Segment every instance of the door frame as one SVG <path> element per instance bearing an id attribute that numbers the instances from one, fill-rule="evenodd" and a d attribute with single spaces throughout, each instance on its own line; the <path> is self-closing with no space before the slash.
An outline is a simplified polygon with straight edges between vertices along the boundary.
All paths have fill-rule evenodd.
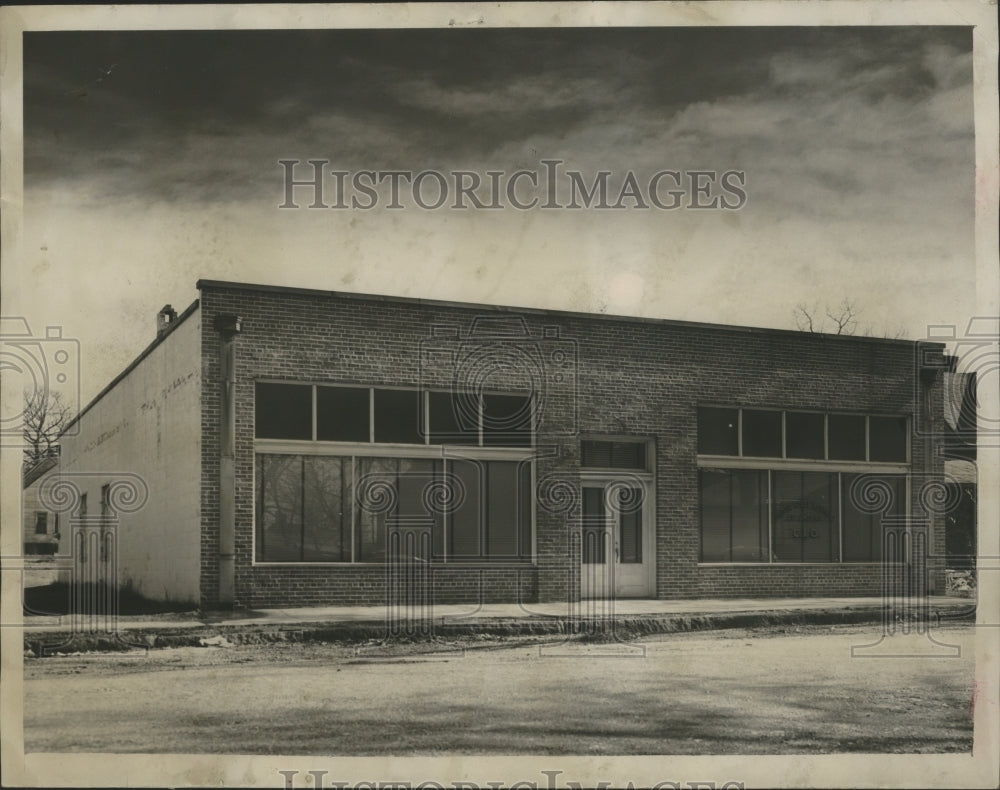
<path id="1" fill-rule="evenodd" d="M 630 470 L 606 471 L 581 470 L 580 475 L 581 497 L 581 517 L 582 515 L 582 487 L 602 487 L 606 490 L 608 485 L 615 483 L 641 486 L 644 493 L 642 509 L 643 537 L 642 551 L 646 568 L 646 593 L 635 595 L 622 595 L 616 592 L 613 597 L 656 598 L 657 555 L 656 550 L 656 497 L 655 474 Z M 585 595 L 583 585 L 585 576 L 581 571 L 580 590 L 581 598 Z M 614 572 L 613 576 L 617 583 L 618 574 Z M 612 534 L 612 542 L 618 536 Z M 582 554 L 579 558 L 582 566 Z M 614 557 L 607 558 L 614 562 Z"/>

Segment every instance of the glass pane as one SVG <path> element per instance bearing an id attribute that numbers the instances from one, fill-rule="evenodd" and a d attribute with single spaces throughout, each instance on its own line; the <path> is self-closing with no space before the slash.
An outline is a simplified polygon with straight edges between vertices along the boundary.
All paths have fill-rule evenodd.
<path id="1" fill-rule="evenodd" d="M 738 455 L 738 411 L 734 409 L 707 407 L 699 407 L 698 412 L 698 454 Z"/>
<path id="2" fill-rule="evenodd" d="M 448 516 L 443 512 L 447 506 L 447 502 L 439 502 L 440 507 L 433 512 L 432 555 L 434 559 L 441 559 L 445 553 L 445 521 Z M 432 462 L 434 478 L 443 484 L 454 485 L 449 478 L 444 478 L 444 463 L 441 459 Z"/>
<path id="3" fill-rule="evenodd" d="M 587 564 L 606 564 L 606 536 L 607 530 L 604 495 L 604 488 L 584 487 L 582 491 L 582 563 Z"/>
<path id="4" fill-rule="evenodd" d="M 876 515 L 867 513 L 853 505 L 851 493 L 852 487 L 859 475 L 845 474 L 842 477 L 842 532 L 843 560 L 849 562 L 861 562 L 876 561 L 880 556 L 877 525 L 879 520 Z"/>
<path id="5" fill-rule="evenodd" d="M 871 461 L 906 462 L 907 436 L 907 419 L 903 417 L 869 417 L 869 448 Z"/>
<path id="6" fill-rule="evenodd" d="M 743 442 L 742 449 L 743 456 L 769 457 L 781 457 L 781 411 L 765 411 L 744 409 L 742 416 Z"/>
<path id="7" fill-rule="evenodd" d="M 829 458 L 835 460 L 853 460 L 864 461 L 866 456 L 865 418 L 861 416 L 831 414 L 828 419 Z"/>
<path id="8" fill-rule="evenodd" d="M 827 562 L 839 560 L 838 538 L 835 530 L 839 521 L 838 514 L 839 500 L 837 494 L 837 475 L 828 473 L 803 473 L 803 504 L 801 516 L 801 526 L 803 542 L 803 560 L 807 562 Z"/>
<path id="9" fill-rule="evenodd" d="M 581 442 L 581 466 L 591 468 L 611 468 L 611 442 L 607 441 L 585 440 Z"/>
<path id="10" fill-rule="evenodd" d="M 430 512 L 425 506 L 424 497 L 426 489 L 434 483 L 434 462 L 430 459 L 399 459 L 399 474 L 397 488 L 397 505 L 394 512 L 397 516 L 409 519 L 429 516 Z"/>
<path id="11" fill-rule="evenodd" d="M 312 440 L 312 387 L 308 385 L 288 384 L 257 383 L 255 390 L 255 438 L 295 439 Z"/>
<path id="12" fill-rule="evenodd" d="M 645 469 L 646 464 L 645 451 L 645 444 L 640 442 L 623 441 L 611 442 L 611 467 L 618 469 Z"/>
<path id="13" fill-rule="evenodd" d="M 703 469 L 699 472 L 701 539 L 701 560 L 705 562 L 724 562 L 730 559 L 730 540 L 731 508 L 730 485 L 731 473 L 725 470 L 715 470 Z"/>
<path id="14" fill-rule="evenodd" d="M 619 517 L 620 531 L 619 562 L 623 564 L 634 564 L 642 562 L 642 511 L 643 489 L 630 489 L 626 491 L 620 491 L 621 507 Z"/>
<path id="15" fill-rule="evenodd" d="M 355 560 L 359 562 L 383 562 L 386 557 L 386 512 L 371 512 L 358 505 L 356 518 L 357 524 Z M 398 460 L 390 458 L 358 458 L 356 462 L 358 469 L 358 477 L 356 488 L 361 489 L 374 480 L 388 484 L 398 496 L 397 480 Z"/>
<path id="16" fill-rule="evenodd" d="M 255 480 L 257 509 L 255 530 L 257 542 L 257 560 L 265 562 L 280 562 L 299 561 L 302 557 L 302 455 L 257 455 Z"/>
<path id="17" fill-rule="evenodd" d="M 430 444 L 466 444 L 479 445 L 478 413 L 478 401 L 472 396 L 458 395 L 448 392 L 429 392 Z"/>
<path id="18" fill-rule="evenodd" d="M 396 508 L 389 515 L 390 528 L 394 531 L 397 557 L 404 560 L 417 559 L 429 561 L 431 557 L 431 545 L 435 523 L 435 519 L 424 495 L 435 482 L 434 471 L 435 461 L 428 459 L 399 459 L 398 467 Z"/>
<path id="19" fill-rule="evenodd" d="M 484 471 L 482 464 L 472 461 L 448 461 L 448 471 L 457 477 L 464 489 L 464 497 L 449 514 L 448 534 L 449 538 L 449 559 L 475 558 L 480 556 L 482 518 L 481 477 Z"/>
<path id="20" fill-rule="evenodd" d="M 308 456 L 304 458 L 304 513 L 305 521 L 303 559 L 308 562 L 333 562 L 350 561 L 350 525 L 351 515 L 349 493 L 351 488 L 345 485 L 345 471 L 349 479 L 351 463 L 351 458 Z"/>
<path id="21" fill-rule="evenodd" d="M 646 446 L 644 442 L 634 441 L 617 441 L 583 440 L 581 444 L 581 466 L 589 468 L 646 469 Z"/>
<path id="22" fill-rule="evenodd" d="M 531 446 L 531 401 L 529 396 L 486 394 L 483 398 L 483 445 Z"/>
<path id="23" fill-rule="evenodd" d="M 775 471 L 773 475 L 773 488 L 772 537 L 773 541 L 772 552 L 772 559 L 779 562 L 801 561 L 802 553 L 801 520 L 802 498 L 801 473 Z"/>
<path id="24" fill-rule="evenodd" d="M 735 562 L 748 562 L 767 561 L 767 489 L 768 479 L 767 472 L 762 470 L 741 470 L 732 472 L 731 504 L 732 508 L 731 549 L 731 560 Z"/>
<path id="25" fill-rule="evenodd" d="M 883 555 L 883 513 L 870 514 L 855 506 L 851 491 L 855 480 L 862 475 L 843 474 L 842 479 L 843 538 L 844 561 L 879 562 Z M 892 492 L 892 501 L 887 515 L 891 518 L 904 515 L 906 511 L 906 477 L 901 475 L 880 475 L 876 478 L 871 475 L 864 475 L 868 479 L 876 479 L 883 482 L 889 486 Z"/>
<path id="26" fill-rule="evenodd" d="M 356 388 L 317 386 L 317 439 L 323 441 L 370 442 L 369 428 L 369 390 L 365 388 Z"/>
<path id="27" fill-rule="evenodd" d="M 836 559 L 837 536 L 835 527 L 837 522 L 836 474 L 775 471 L 773 475 L 775 495 L 773 519 L 774 560 L 784 562 L 827 562 Z"/>
<path id="28" fill-rule="evenodd" d="M 785 414 L 786 424 L 785 432 L 786 446 L 786 456 L 790 458 L 824 459 L 824 414 L 796 412 L 789 412 Z"/>
<path id="29" fill-rule="evenodd" d="M 374 431 L 375 443 L 426 444 L 420 430 L 422 422 L 421 407 L 422 400 L 420 391 L 404 390 L 393 390 L 375 389 L 374 394 Z"/>
<path id="30" fill-rule="evenodd" d="M 487 463 L 487 552 L 490 557 L 514 557 L 518 556 L 519 514 L 521 509 L 518 503 L 517 464 L 512 462 L 500 462 L 492 461 Z"/>
<path id="31" fill-rule="evenodd" d="M 529 460 L 518 463 L 519 484 L 518 499 L 520 507 L 519 520 L 520 532 L 520 555 L 522 559 L 531 559 L 533 550 L 532 539 L 532 516 L 534 504 L 532 478 L 532 464 Z"/>

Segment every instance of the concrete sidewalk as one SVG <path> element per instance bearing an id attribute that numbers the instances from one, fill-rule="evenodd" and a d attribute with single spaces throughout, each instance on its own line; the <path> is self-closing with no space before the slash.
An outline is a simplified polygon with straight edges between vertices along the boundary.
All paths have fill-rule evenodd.
<path id="1" fill-rule="evenodd" d="M 293 631 L 303 633 L 311 630 L 330 638 L 375 638 L 386 631 L 387 623 L 418 622 L 440 634 L 485 633 L 566 633 L 580 630 L 580 626 L 600 621 L 620 623 L 637 633 L 648 633 L 775 624 L 847 623 L 880 622 L 888 611 L 881 597 L 812 597 L 764 599 L 621 600 L 586 600 L 574 603 L 439 605 L 409 612 L 391 610 L 384 606 L 356 607 L 337 606 L 255 610 L 242 612 L 180 613 L 144 616 L 119 616 L 113 626 L 101 621 L 104 632 L 145 634 L 147 643 L 161 635 L 186 632 L 218 636 L 252 632 L 259 634 Z M 921 611 L 917 601 L 897 601 L 889 617 L 912 619 L 925 616 L 932 626 L 943 620 L 974 619 L 976 599 L 939 596 L 925 598 L 926 611 Z M 44 617 L 26 617 L 22 628 L 26 635 L 48 638 L 71 633 L 75 630 L 70 616 Z"/>
<path id="2" fill-rule="evenodd" d="M 645 599 L 585 600 L 574 603 L 487 604 L 475 605 L 435 605 L 423 616 L 430 616 L 437 623 L 501 620 L 547 620 L 601 618 L 643 618 L 671 616 L 775 612 L 780 613 L 839 610 L 844 611 L 882 611 L 883 599 L 879 597 L 853 598 L 811 597 L 807 598 L 652 600 Z M 359 607 L 333 606 L 258 610 L 236 617 L 207 618 L 205 622 L 223 626 L 305 623 L 364 622 L 384 621 L 390 613 L 385 606 Z M 930 611 L 953 614 L 976 608 L 974 599 L 940 596 L 932 596 L 927 599 Z"/>

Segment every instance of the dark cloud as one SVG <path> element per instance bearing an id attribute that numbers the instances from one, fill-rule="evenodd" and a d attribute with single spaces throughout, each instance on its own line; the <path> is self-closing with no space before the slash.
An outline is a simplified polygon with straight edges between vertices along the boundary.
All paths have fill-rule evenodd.
<path id="1" fill-rule="evenodd" d="M 562 144 L 588 145 L 592 155 L 641 158 L 643 145 L 677 143 L 679 152 L 701 143 L 711 159 L 714 144 L 723 155 L 749 157 L 773 145 L 766 122 L 753 129 L 774 102 L 808 109 L 826 102 L 859 114 L 893 102 L 916 107 L 945 88 L 964 84 L 969 96 L 967 124 L 971 131 L 971 70 L 954 69 L 954 56 L 971 52 L 969 28 L 626 28 L 421 30 L 28 32 L 24 37 L 26 187 L 85 182 L 96 194 L 201 200 L 245 199 L 273 182 L 277 158 L 330 156 L 346 167 L 425 167 L 457 162 L 504 166 L 489 157 L 519 149 L 553 155 Z M 742 107 L 729 129 L 721 114 L 706 128 L 670 130 L 692 108 Z M 791 132 L 787 145 L 803 153 L 815 143 Z"/>

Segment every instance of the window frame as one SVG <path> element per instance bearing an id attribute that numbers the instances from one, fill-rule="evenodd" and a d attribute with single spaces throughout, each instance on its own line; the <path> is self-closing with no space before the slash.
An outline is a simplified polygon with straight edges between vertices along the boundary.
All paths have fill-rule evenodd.
<path id="1" fill-rule="evenodd" d="M 484 395 L 525 395 L 492 389 L 482 390 L 478 399 L 478 444 L 430 444 L 430 392 L 454 393 L 450 388 L 332 381 L 307 381 L 262 377 L 253 380 L 255 405 L 257 384 L 282 384 L 311 387 L 312 433 L 310 439 L 290 439 L 258 438 L 254 427 L 251 485 L 253 496 L 251 565 L 263 567 L 304 567 L 308 566 L 367 567 L 384 567 L 384 561 L 370 562 L 356 561 L 357 508 L 353 498 L 350 529 L 351 557 L 350 561 L 264 561 L 257 557 L 257 456 L 263 454 L 330 456 L 350 458 L 352 479 L 358 468 L 357 459 L 363 457 L 441 460 L 447 466 L 448 460 L 493 461 L 508 461 L 529 464 L 529 518 L 528 555 L 522 558 L 492 559 L 486 556 L 476 559 L 448 560 L 447 554 L 434 561 L 435 565 L 487 565 L 491 567 L 537 565 L 537 523 L 535 487 L 537 471 L 535 467 L 537 425 L 534 419 L 534 403 L 529 400 L 529 408 L 532 418 L 530 445 L 488 445 L 483 443 Z M 369 423 L 368 442 L 355 442 L 317 439 L 317 391 L 319 387 L 366 389 L 369 393 Z M 421 395 L 420 414 L 424 444 L 375 442 L 375 389 L 415 392 Z M 447 542 L 447 526 L 443 535 Z"/>
<path id="2" fill-rule="evenodd" d="M 625 473 L 639 475 L 651 474 L 655 466 L 655 439 L 651 437 L 623 434 L 597 434 L 589 433 L 580 435 L 578 444 L 580 448 L 580 466 L 581 474 L 620 474 Z M 607 442 L 614 443 L 619 442 L 643 445 L 644 465 L 641 469 L 628 467 L 609 467 L 587 466 L 583 465 L 583 451 L 582 446 L 584 442 Z"/>
<path id="3" fill-rule="evenodd" d="M 307 439 L 290 439 L 257 437 L 254 423 L 254 442 L 291 442 L 332 444 L 346 446 L 369 444 L 381 447 L 452 447 L 473 448 L 485 450 L 514 448 L 521 449 L 531 449 L 536 446 L 537 434 L 533 396 L 495 389 L 485 389 L 478 392 L 478 440 L 477 444 L 465 443 L 431 443 L 429 392 L 453 394 L 453 390 L 443 387 L 419 387 L 410 385 L 366 384 L 351 382 L 309 381 L 267 378 L 254 378 L 254 410 L 256 406 L 256 388 L 258 384 L 283 384 L 291 386 L 308 386 L 311 390 L 311 437 Z M 367 442 L 356 442 L 318 439 L 318 406 L 317 389 L 321 387 L 348 389 L 367 389 L 369 393 L 369 429 Z M 375 441 L 375 390 L 391 390 L 418 393 L 420 397 L 420 421 L 419 430 L 425 440 L 421 443 L 392 443 Z M 484 428 L 485 396 L 518 396 L 528 398 L 531 421 L 529 444 L 514 445 L 484 444 Z"/>
<path id="4" fill-rule="evenodd" d="M 356 531 L 358 527 L 357 506 L 352 496 L 350 527 L 350 561 L 269 561 L 258 558 L 257 468 L 256 457 L 263 454 L 287 455 L 335 456 L 350 459 L 352 479 L 357 483 L 358 459 L 364 457 L 440 460 L 446 471 L 449 461 L 505 461 L 529 464 L 529 515 L 528 556 L 521 558 L 492 559 L 486 556 L 474 559 L 452 559 L 447 556 L 448 516 L 444 516 L 443 536 L 445 551 L 443 557 L 434 560 L 434 565 L 470 566 L 485 565 L 491 567 L 537 565 L 536 454 L 534 447 L 514 446 L 510 447 L 471 445 L 391 444 L 387 443 L 276 439 L 254 439 L 251 485 L 253 494 L 251 565 L 255 567 L 384 567 L 385 561 L 369 562 L 357 561 Z"/>
<path id="5" fill-rule="evenodd" d="M 770 469 L 721 467 L 705 466 L 697 469 L 698 506 L 698 526 L 699 552 L 698 565 L 718 565 L 722 566 L 770 564 L 771 548 L 773 544 L 773 514 L 771 506 L 771 485 L 772 477 Z M 738 471 L 749 471 L 766 472 L 765 498 L 767 519 L 766 530 L 766 546 L 762 547 L 768 552 L 768 561 L 756 560 L 714 560 L 706 561 L 702 559 L 704 555 L 704 512 L 702 506 L 702 471 L 717 471 L 729 472 Z M 732 541 L 732 505 L 730 502 L 730 513 L 729 536 Z M 731 557 L 732 548 L 731 542 L 728 551 Z"/>
<path id="6" fill-rule="evenodd" d="M 883 463 L 897 463 L 893 461 L 886 462 L 870 460 L 872 452 L 872 442 L 871 419 L 904 420 L 904 431 L 905 443 L 904 458 L 909 459 L 912 451 L 911 418 L 907 415 L 867 414 L 865 423 L 866 431 L 866 458 L 868 458 L 870 463 L 876 464 Z"/>
<path id="7" fill-rule="evenodd" d="M 279 379 L 254 379 L 253 384 L 253 437 L 257 441 L 257 424 L 256 411 L 258 399 L 258 384 L 273 385 L 283 385 L 299 387 L 310 387 L 310 439 L 286 439 L 290 441 L 306 441 L 315 440 L 317 430 L 316 399 L 315 385 L 310 386 L 309 382 L 295 380 Z"/>
<path id="8" fill-rule="evenodd" d="M 738 453 L 737 457 L 759 458 L 786 457 L 786 438 L 787 434 L 785 424 L 785 419 L 786 411 L 781 409 L 761 407 L 738 407 L 738 419 L 737 423 L 738 437 Z M 744 450 L 744 411 L 759 412 L 766 412 L 777 413 L 779 416 L 779 436 L 778 438 L 781 456 L 755 456 L 745 455 Z"/>
<path id="9" fill-rule="evenodd" d="M 843 478 L 845 474 L 880 474 L 900 476 L 905 480 L 904 514 L 909 519 L 911 512 L 912 482 L 913 418 L 911 414 L 794 408 L 783 408 L 764 405 L 736 406 L 711 402 L 696 403 L 694 423 L 697 427 L 697 410 L 702 408 L 737 409 L 738 455 L 703 454 L 697 452 L 697 434 L 695 438 L 697 469 L 739 470 L 744 469 L 767 471 L 767 517 L 768 559 L 764 561 L 703 561 L 701 520 L 702 494 L 699 475 L 698 492 L 698 508 L 699 566 L 733 567 L 738 566 L 805 566 L 828 567 L 836 565 L 863 565 L 880 564 L 881 560 L 843 560 L 844 535 Z M 774 486 L 774 473 L 783 471 L 822 472 L 836 475 L 838 500 L 837 535 L 837 560 L 801 562 L 773 560 L 774 528 L 773 496 Z M 781 457 L 743 456 L 743 409 L 753 411 L 779 411 L 781 415 Z M 823 419 L 824 459 L 794 458 L 787 456 L 787 416 L 789 412 L 822 414 Z M 864 417 L 865 433 L 865 459 L 839 460 L 830 458 L 830 415 Z M 900 461 L 871 461 L 870 420 L 874 418 L 905 419 L 906 445 L 904 459 Z"/>
<path id="10" fill-rule="evenodd" d="M 870 456 L 869 427 L 870 417 L 876 417 L 885 416 L 880 414 L 856 413 L 836 411 L 826 413 L 825 426 L 825 438 L 826 446 L 825 459 L 840 463 L 862 463 L 861 459 L 830 459 L 830 417 L 851 417 L 863 419 L 865 458 L 864 463 L 881 463 L 867 461 Z M 911 423 L 909 416 L 905 415 L 895 415 L 907 418 L 907 432 L 908 436 L 905 459 L 910 459 L 910 447 L 909 430 Z"/>
<path id="11" fill-rule="evenodd" d="M 882 560 L 843 560 L 844 531 L 843 482 L 844 475 L 857 474 L 882 474 L 902 477 L 905 482 L 904 515 L 908 522 L 911 512 L 911 470 L 909 465 L 879 463 L 875 466 L 858 462 L 828 462 L 819 466 L 813 465 L 788 464 L 774 465 L 755 459 L 747 463 L 699 462 L 698 471 L 705 469 L 729 470 L 749 469 L 767 472 L 767 513 L 768 561 L 703 561 L 701 520 L 702 494 L 699 474 L 698 491 L 698 510 L 699 566 L 718 566 L 723 567 L 773 565 L 830 567 L 836 565 L 864 565 L 881 564 Z M 837 475 L 838 515 L 835 527 L 837 532 L 838 559 L 829 561 L 798 562 L 773 560 L 774 530 L 773 495 L 774 487 L 774 472 L 820 472 Z"/>
<path id="12" fill-rule="evenodd" d="M 703 461 L 727 460 L 734 461 L 761 461 L 772 465 L 780 461 L 811 466 L 821 464 L 834 464 L 840 469 L 842 465 L 863 464 L 868 468 L 888 469 L 893 466 L 910 466 L 913 448 L 912 426 L 914 417 L 910 414 L 875 412 L 852 412 L 840 410 L 825 410 L 801 408 L 785 408 L 762 405 L 744 406 L 721 405 L 713 402 L 696 403 L 694 424 L 696 428 L 695 449 L 699 464 Z M 697 449 L 697 411 L 704 408 L 737 410 L 737 455 L 700 453 Z M 747 456 L 743 454 L 743 411 L 776 411 L 781 413 L 781 456 Z M 797 458 L 787 456 L 787 416 L 788 412 L 819 414 L 823 416 L 823 433 L 824 455 L 823 459 Z M 840 416 L 863 417 L 865 422 L 865 459 L 838 460 L 830 458 L 829 424 L 831 415 Z M 871 461 L 870 418 L 905 419 L 906 446 L 903 461 Z"/>
<path id="13" fill-rule="evenodd" d="M 368 389 L 367 406 L 368 413 L 367 442 L 374 443 L 374 422 L 373 418 L 374 406 L 374 388 L 351 385 L 347 385 L 320 383 L 312 383 L 311 388 L 312 430 L 310 440 L 296 440 L 290 439 L 277 441 L 321 441 L 340 442 L 346 440 L 322 440 L 318 439 L 319 427 L 319 388 L 336 389 L 346 389 L 359 390 Z M 270 384 L 277 383 L 289 383 L 258 380 L 255 384 L 255 400 L 256 398 L 256 383 Z M 256 436 L 256 424 L 255 427 L 255 441 L 259 441 Z"/>

